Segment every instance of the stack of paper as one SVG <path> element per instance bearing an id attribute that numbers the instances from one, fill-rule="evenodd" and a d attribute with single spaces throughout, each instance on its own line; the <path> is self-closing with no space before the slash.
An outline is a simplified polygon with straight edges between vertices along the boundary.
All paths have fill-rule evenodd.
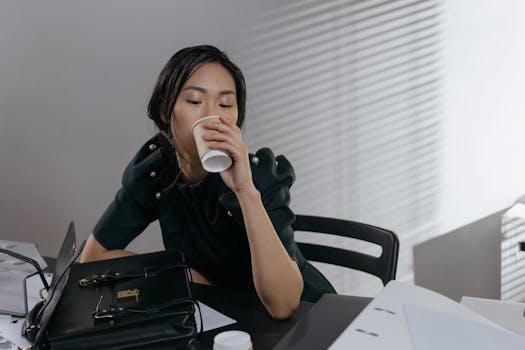
<path id="1" fill-rule="evenodd" d="M 23 349 L 31 345 L 26 339 L 21 336 L 21 331 L 23 320 L 22 318 L 13 317 L 8 315 L 0 315 L 0 349 L 16 349 L 21 348 Z"/>
<path id="2" fill-rule="evenodd" d="M 0 281 L 3 281 L 0 285 L 0 314 L 7 314 L 23 316 L 27 313 L 26 304 L 25 279 L 29 276 L 34 275 L 37 271 L 33 266 L 3 253 L 0 253 Z M 43 270 L 47 265 L 42 257 L 37 250 L 35 244 L 31 243 L 0 240 L 0 247 L 30 258 L 36 261 Z"/>
<path id="3" fill-rule="evenodd" d="M 400 350 L 412 349 L 416 350 L 463 349 L 490 350 L 494 349 L 521 350 L 525 348 L 525 338 L 515 333 L 509 331 L 462 305 L 435 292 L 407 283 L 392 281 L 383 290 L 347 328 L 331 346 L 332 350 L 364 349 L 371 350 L 377 349 Z"/>
<path id="4" fill-rule="evenodd" d="M 520 335 L 525 336 L 525 303 L 487 299 L 471 297 L 463 297 L 460 302 L 463 305 L 501 326 Z"/>

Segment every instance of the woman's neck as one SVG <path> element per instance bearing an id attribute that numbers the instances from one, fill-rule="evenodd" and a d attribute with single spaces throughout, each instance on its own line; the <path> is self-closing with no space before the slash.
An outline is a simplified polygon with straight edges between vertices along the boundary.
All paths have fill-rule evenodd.
<path id="1" fill-rule="evenodd" d="M 188 154 L 182 151 L 177 150 L 176 153 L 178 164 L 181 171 L 182 180 L 187 184 L 194 184 L 202 181 L 209 173 L 203 168 L 199 158 L 192 157 Z"/>

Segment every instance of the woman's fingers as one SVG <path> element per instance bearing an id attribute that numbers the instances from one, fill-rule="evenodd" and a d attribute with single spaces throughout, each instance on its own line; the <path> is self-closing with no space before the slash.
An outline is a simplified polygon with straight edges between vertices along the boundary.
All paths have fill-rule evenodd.
<path id="1" fill-rule="evenodd" d="M 233 159 L 238 161 L 243 159 L 243 156 L 247 155 L 247 147 L 243 144 L 244 145 L 232 144 L 231 142 L 225 141 L 219 142 L 221 141 L 213 141 L 208 144 L 208 147 L 211 149 L 224 151 L 230 154 Z"/>
<path id="2" fill-rule="evenodd" d="M 221 122 L 217 122 L 207 123 L 202 126 L 207 130 L 202 136 L 202 139 L 208 143 L 208 147 L 211 149 L 221 150 L 229 153 L 235 160 L 240 161 L 244 158 L 247 158 L 248 147 L 243 142 L 240 130 L 236 124 L 232 122 L 232 120 L 226 117 L 221 116 Z"/>
<path id="3" fill-rule="evenodd" d="M 232 133 L 236 134 L 239 133 L 240 135 L 240 129 L 238 129 L 238 127 L 222 123 L 213 123 L 203 124 L 204 129 L 209 130 L 213 130 L 224 133 Z"/>
<path id="4" fill-rule="evenodd" d="M 210 148 L 217 149 L 221 149 L 222 145 L 227 145 L 227 146 L 242 150 L 248 147 L 241 141 L 243 140 L 238 140 L 227 135 L 219 133 L 215 133 L 212 135 L 203 135 L 202 137 L 207 143 Z"/>
<path id="5" fill-rule="evenodd" d="M 243 143 L 240 129 L 235 125 L 226 125 L 228 124 L 213 122 L 215 123 L 210 123 L 203 125 L 206 131 L 201 138 L 206 141 L 225 141 L 231 139 L 239 143 Z"/>
<path id="6" fill-rule="evenodd" d="M 211 133 L 202 135 L 202 139 L 206 141 L 225 141 L 229 139 L 230 139 L 231 136 L 226 134 L 217 132 L 215 132 Z"/>
<path id="7" fill-rule="evenodd" d="M 240 140 L 230 135 L 222 133 L 216 132 L 211 133 L 203 135 L 202 139 L 207 142 L 209 148 L 228 152 L 233 158 L 238 160 L 242 159 L 242 154 L 247 153 L 247 146 Z"/>
<path id="8" fill-rule="evenodd" d="M 235 121 L 231 118 L 224 115 L 221 115 L 220 118 L 220 120 L 224 123 L 228 125 L 232 125 L 231 126 L 235 125 Z"/>

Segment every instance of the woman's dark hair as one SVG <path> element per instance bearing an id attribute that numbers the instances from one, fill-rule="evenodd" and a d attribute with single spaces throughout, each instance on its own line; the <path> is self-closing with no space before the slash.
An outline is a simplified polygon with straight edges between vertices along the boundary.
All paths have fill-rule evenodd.
<path id="1" fill-rule="evenodd" d="M 240 128 L 243 123 L 245 115 L 246 95 L 246 90 L 244 77 L 240 69 L 228 58 L 226 54 L 215 47 L 208 45 L 202 45 L 182 49 L 174 54 L 163 68 L 160 74 L 152 94 L 148 107 L 148 117 L 154 121 L 157 127 L 161 130 L 169 133 L 169 124 L 176 100 L 185 82 L 189 79 L 190 75 L 196 68 L 205 63 L 218 63 L 228 70 L 235 82 L 238 111 L 238 119 L 237 124 Z"/>

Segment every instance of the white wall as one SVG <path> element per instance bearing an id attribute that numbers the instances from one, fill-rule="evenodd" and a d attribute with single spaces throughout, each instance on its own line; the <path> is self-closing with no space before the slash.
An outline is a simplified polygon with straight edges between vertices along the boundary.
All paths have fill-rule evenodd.
<path id="1" fill-rule="evenodd" d="M 146 116 L 146 107 L 156 79 L 162 67 L 175 51 L 187 46 L 210 43 L 228 51 L 237 62 L 236 44 L 246 35 L 245 30 L 258 12 L 272 8 L 273 1 L 174 1 L 164 0 L 142 1 L 114 0 L 101 2 L 58 0 L 41 1 L 29 0 L 7 0 L 0 3 L 0 239 L 35 241 L 44 255 L 55 255 L 70 220 L 76 223 L 79 239 L 85 239 L 119 188 L 123 169 L 140 146 L 154 134 L 153 124 Z M 162 248 L 158 227 L 154 227 L 134 244 L 139 251 Z"/>
<path id="2" fill-rule="evenodd" d="M 444 75 L 443 88 L 443 156 L 442 161 L 443 183 L 441 193 L 439 232 L 446 232 L 509 206 L 525 191 L 525 63 L 525 2 L 519 0 L 487 1 L 465 0 L 461 1 L 447 0 L 444 7 L 443 66 Z"/>

